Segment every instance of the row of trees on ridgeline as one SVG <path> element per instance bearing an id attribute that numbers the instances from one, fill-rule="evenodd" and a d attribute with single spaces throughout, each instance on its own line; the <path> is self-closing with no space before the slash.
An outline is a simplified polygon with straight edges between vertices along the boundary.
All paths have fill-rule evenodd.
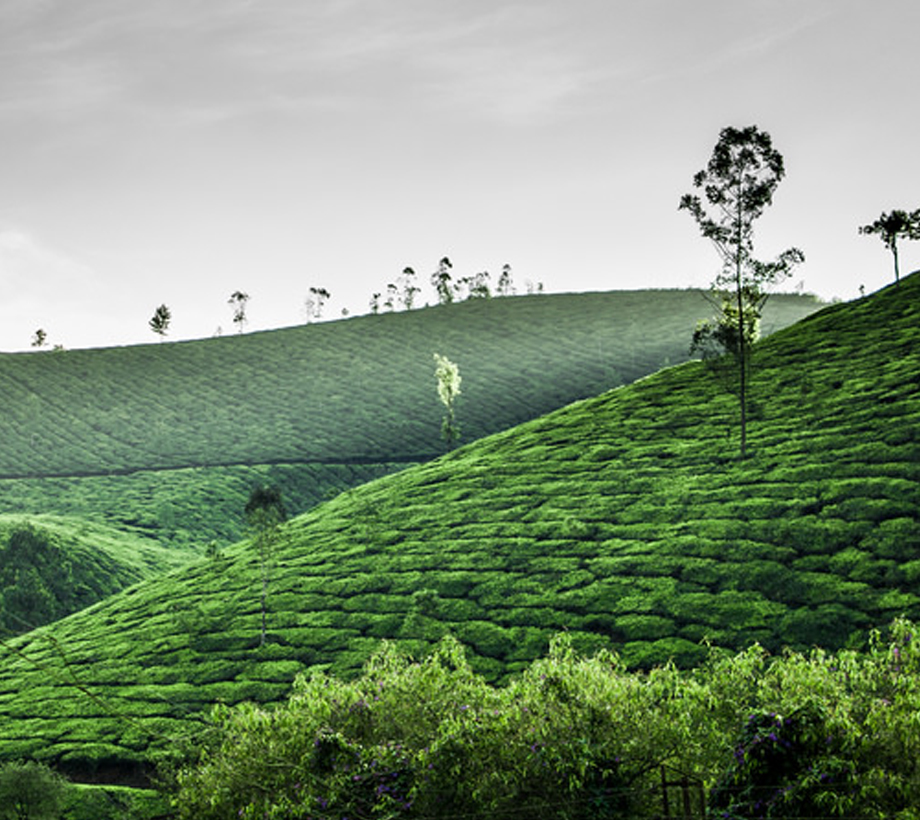
<path id="1" fill-rule="evenodd" d="M 451 273 L 453 266 L 449 258 L 445 256 L 440 260 L 437 270 L 429 277 L 439 305 L 450 304 L 468 299 L 515 295 L 517 291 L 513 283 L 510 264 L 504 265 L 493 290 L 490 273 L 485 271 L 469 276 L 454 278 Z M 414 309 L 422 289 L 417 284 L 418 278 L 413 268 L 407 266 L 394 283 L 388 284 L 385 299 L 383 293 L 373 293 L 369 305 L 372 314 Z M 324 287 L 310 287 L 304 302 L 306 323 L 321 319 L 326 303 L 331 299 L 332 293 Z M 248 321 L 247 311 L 250 295 L 238 289 L 227 299 L 232 311 L 232 320 L 239 333 L 243 332 Z M 164 303 L 157 307 L 148 323 L 150 329 L 162 339 L 167 335 L 172 318 L 170 308 Z M 544 289 L 542 282 L 534 283 L 529 280 L 525 283 L 526 294 L 542 293 Z M 48 334 L 40 328 L 33 338 L 33 347 L 43 347 Z"/>
<path id="2" fill-rule="evenodd" d="M 439 261 L 437 269 L 431 274 L 429 280 L 437 299 L 437 304 L 444 305 L 471 299 L 511 296 L 518 293 L 513 281 L 511 265 L 505 263 L 493 289 L 490 272 L 484 271 L 461 277 L 454 277 L 452 260 L 445 256 Z M 406 267 L 396 281 L 387 285 L 386 293 L 377 292 L 372 295 L 369 304 L 371 313 L 390 312 L 398 310 L 412 310 L 416 305 L 421 289 L 418 285 L 418 276 L 413 268 Z M 543 283 L 525 280 L 525 291 L 527 295 L 540 294 L 544 289 Z"/>

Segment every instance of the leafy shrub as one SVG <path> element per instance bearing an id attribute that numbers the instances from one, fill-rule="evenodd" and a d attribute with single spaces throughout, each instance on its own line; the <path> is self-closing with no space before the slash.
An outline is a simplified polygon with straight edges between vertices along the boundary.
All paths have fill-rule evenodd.
<path id="1" fill-rule="evenodd" d="M 842 739 L 829 733 L 825 712 L 819 704 L 810 702 L 786 716 L 771 712 L 750 714 L 736 744 L 733 761 L 710 794 L 708 810 L 713 814 L 728 818 L 822 818 L 828 815 L 827 797 L 837 797 L 854 792 L 853 770 L 842 756 Z"/>
<path id="2" fill-rule="evenodd" d="M 756 647 L 733 656 L 711 653 L 705 665 L 685 674 L 670 664 L 631 674 L 616 655 L 602 650 L 589 659 L 578 655 L 569 636 L 555 637 L 547 654 L 502 687 L 492 687 L 471 670 L 462 647 L 453 639 L 444 639 L 424 661 L 415 661 L 386 644 L 369 660 L 360 678 L 347 682 L 321 674 L 299 679 L 287 705 L 270 711 L 251 705 L 214 711 L 218 727 L 197 765 L 180 772 L 176 805 L 180 818 L 291 818 L 500 816 L 509 811 L 522 820 L 651 817 L 660 814 L 660 767 L 663 763 L 710 788 L 710 815 L 733 818 L 858 816 L 911 818 L 920 800 L 920 724 L 920 631 L 907 621 L 896 621 L 887 637 L 875 632 L 866 651 L 788 653 L 774 659 Z M 660 657 L 705 649 L 667 638 L 644 647 Z"/>
<path id="3" fill-rule="evenodd" d="M 50 820 L 58 817 L 66 786 L 64 779 L 45 765 L 32 761 L 7 762 L 0 767 L 0 818 L 7 820 Z"/>

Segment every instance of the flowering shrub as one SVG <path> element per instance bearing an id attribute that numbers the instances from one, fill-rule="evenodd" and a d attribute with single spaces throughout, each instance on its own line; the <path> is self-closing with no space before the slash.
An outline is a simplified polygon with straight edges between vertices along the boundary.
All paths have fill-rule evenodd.
<path id="1" fill-rule="evenodd" d="M 826 797 L 832 790 L 838 798 L 850 796 L 854 792 L 853 772 L 848 763 L 840 757 L 844 745 L 840 738 L 828 733 L 826 716 L 821 705 L 810 703 L 785 717 L 774 712 L 752 714 L 742 730 L 731 765 L 710 794 L 709 806 L 712 816 L 726 818 L 799 818 L 827 816 Z"/>

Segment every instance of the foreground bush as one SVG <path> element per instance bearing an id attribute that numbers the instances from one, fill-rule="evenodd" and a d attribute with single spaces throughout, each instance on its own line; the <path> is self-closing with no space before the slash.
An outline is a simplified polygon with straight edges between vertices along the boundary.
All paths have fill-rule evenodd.
<path id="1" fill-rule="evenodd" d="M 505 688 L 493 688 L 468 668 L 461 645 L 446 638 L 426 660 L 416 663 L 385 645 L 355 681 L 343 682 L 322 674 L 299 680 L 287 705 L 272 711 L 252 706 L 216 710 L 218 734 L 202 751 L 199 764 L 180 773 L 175 807 L 184 818 L 420 818 L 514 814 L 515 819 L 649 817 L 661 812 L 661 766 L 707 787 L 711 816 L 729 818 L 854 816 L 916 818 L 913 807 L 920 805 L 920 660 L 920 636 L 913 625 L 898 621 L 884 640 L 876 633 L 867 652 L 789 654 L 771 660 L 759 647 L 728 658 L 713 658 L 697 672 L 681 672 L 669 665 L 644 674 L 628 673 L 613 653 L 579 658 L 565 637 L 556 638 L 548 654 Z"/>
<path id="2" fill-rule="evenodd" d="M 55 820 L 60 814 L 62 801 L 66 788 L 66 781 L 60 776 L 44 765 L 33 761 L 11 761 L 0 766 L 0 817 L 4 820 Z"/>

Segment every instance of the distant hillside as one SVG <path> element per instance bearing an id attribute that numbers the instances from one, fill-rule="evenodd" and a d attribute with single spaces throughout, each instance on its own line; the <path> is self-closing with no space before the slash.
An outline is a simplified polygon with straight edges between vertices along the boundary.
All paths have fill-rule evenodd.
<path id="1" fill-rule="evenodd" d="M 141 529 L 171 546 L 199 548 L 212 539 L 225 543 L 240 536 L 240 511 L 253 484 L 269 481 L 282 485 L 292 510 L 303 511 L 342 490 L 439 454 L 441 409 L 435 392 L 433 353 L 438 352 L 459 363 L 464 386 L 458 410 L 463 440 L 468 442 L 686 359 L 691 330 L 710 310 L 700 291 L 628 291 L 624 292 L 500 298 L 201 341 L 106 349 L 0 355 L 0 512 L 47 512 L 88 517 Z M 812 297 L 783 295 L 771 298 L 764 327 L 768 331 L 796 321 L 819 307 Z"/>
<path id="2" fill-rule="evenodd" d="M 448 631 L 469 646 L 474 666 L 495 678 L 512 673 L 543 652 L 552 633 L 566 629 L 580 648 L 613 647 L 634 667 L 668 660 L 691 665 L 704 655 L 703 641 L 734 649 L 758 641 L 768 647 L 859 644 L 870 627 L 887 623 L 897 614 L 920 615 L 920 275 L 868 298 L 827 308 L 760 344 L 753 357 L 751 458 L 738 460 L 734 402 L 702 362 L 678 366 L 474 443 L 439 459 L 348 491 L 286 525 L 270 587 L 269 644 L 259 649 L 259 559 L 247 543 L 156 581 L 138 585 L 80 614 L 10 642 L 0 661 L 0 756 L 37 755 L 72 765 L 119 766 L 144 758 L 151 746 L 165 751 L 214 702 L 281 699 L 296 672 L 320 665 L 348 675 L 386 637 L 419 652 Z"/>
<path id="3" fill-rule="evenodd" d="M 25 517 L 0 514 L 0 637 L 22 632 L 93 604 L 133 583 L 159 575 L 186 562 L 182 555 L 136 534 L 80 520 L 48 515 Z"/>

